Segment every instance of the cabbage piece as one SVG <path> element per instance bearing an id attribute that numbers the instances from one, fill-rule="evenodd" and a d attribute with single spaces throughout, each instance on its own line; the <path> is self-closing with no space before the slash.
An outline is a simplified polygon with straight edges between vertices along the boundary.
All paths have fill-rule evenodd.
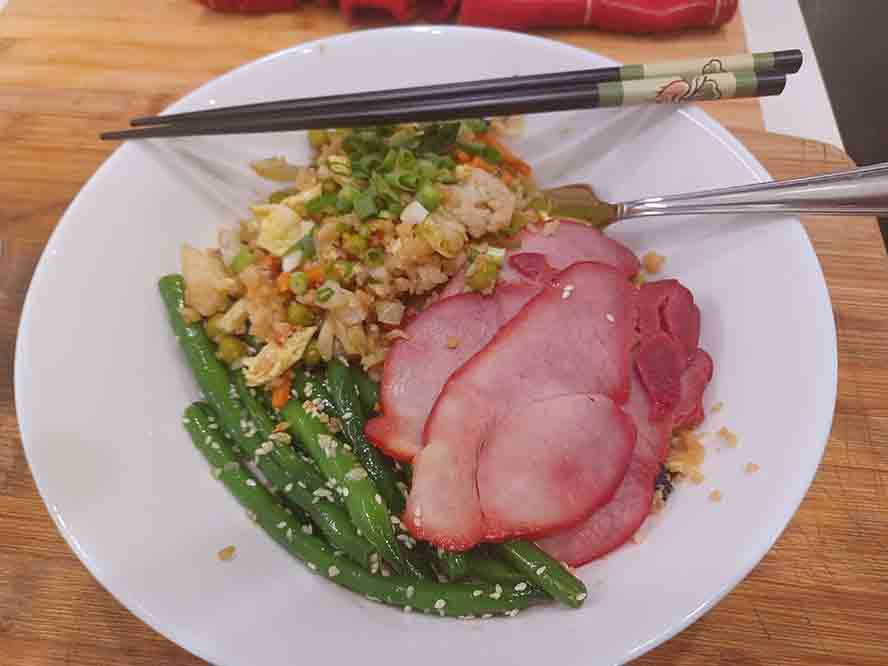
<path id="1" fill-rule="evenodd" d="M 317 327 L 307 327 L 294 332 L 286 339 L 282 345 L 272 341 L 265 345 L 256 356 L 243 359 L 243 364 L 247 368 L 246 381 L 249 386 L 257 386 L 268 382 L 282 374 L 301 359 L 309 343 L 317 330 Z"/>
<path id="2" fill-rule="evenodd" d="M 283 157 L 274 157 L 255 161 L 250 164 L 256 174 L 265 179 L 280 182 L 292 182 L 304 180 L 309 169 L 303 166 L 292 165 Z"/>
<path id="3" fill-rule="evenodd" d="M 313 229 L 314 223 L 310 221 L 302 221 L 290 207 L 280 204 L 264 204 L 251 207 L 254 213 L 260 222 L 259 234 L 257 238 L 257 245 L 275 256 L 282 257 L 289 251 L 296 242 L 300 240 Z"/>
<path id="4" fill-rule="evenodd" d="M 465 227 L 457 220 L 445 213 L 436 211 L 417 226 L 417 233 L 423 239 L 439 254 L 447 258 L 452 258 L 456 256 L 462 251 L 467 239 Z"/>

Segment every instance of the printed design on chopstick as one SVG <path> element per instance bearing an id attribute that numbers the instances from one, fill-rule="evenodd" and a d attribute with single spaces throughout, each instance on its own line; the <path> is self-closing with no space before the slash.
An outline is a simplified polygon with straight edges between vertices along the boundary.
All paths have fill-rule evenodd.
<path id="1" fill-rule="evenodd" d="M 706 74 L 692 79 L 678 78 L 671 81 L 659 89 L 655 98 L 656 103 L 677 103 L 681 102 L 719 100 L 724 96 L 716 80 Z"/>
<path id="2" fill-rule="evenodd" d="M 728 72 L 729 70 L 723 61 L 719 58 L 712 58 L 703 66 L 701 71 L 702 75 Z"/>

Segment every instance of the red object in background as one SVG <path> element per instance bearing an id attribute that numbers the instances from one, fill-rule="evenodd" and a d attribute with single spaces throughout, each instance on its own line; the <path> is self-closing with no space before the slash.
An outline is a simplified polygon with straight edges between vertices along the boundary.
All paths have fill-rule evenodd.
<path id="1" fill-rule="evenodd" d="M 299 0 L 198 0 L 204 5 L 214 10 L 226 12 L 255 13 L 265 13 L 283 11 L 296 8 L 299 4 Z"/>
<path id="2" fill-rule="evenodd" d="M 427 0 L 418 2 L 414 0 L 339 0 L 338 4 L 346 20 L 352 22 L 356 20 L 358 9 L 369 9 L 385 11 L 402 24 L 415 19 L 422 19 L 426 21 L 439 22 L 446 20 L 452 15 L 460 0 Z M 335 0 L 320 0 L 323 6 L 333 5 Z"/>
<path id="3" fill-rule="evenodd" d="M 462 0 L 458 22 L 469 25 L 517 29 L 544 27 L 569 27 L 592 26 L 608 31 L 637 33 L 664 32 L 691 27 L 716 27 L 728 22 L 736 13 L 739 0 Z"/>
<path id="4" fill-rule="evenodd" d="M 544 27 L 573 27 L 592 26 L 609 31 L 633 33 L 665 32 L 691 27 L 717 27 L 731 20 L 737 12 L 738 0 L 460 0 L 356 0 L 339 0 L 340 10 L 349 22 L 359 18 L 358 12 L 363 9 L 384 11 L 399 22 L 406 23 L 416 19 L 434 22 L 445 21 L 460 7 L 458 20 L 461 24 L 519 30 Z M 221 11 L 257 13 L 291 10 L 299 6 L 299 0 L 198 0 L 206 6 Z M 323 6 L 333 5 L 335 0 L 320 0 Z"/>

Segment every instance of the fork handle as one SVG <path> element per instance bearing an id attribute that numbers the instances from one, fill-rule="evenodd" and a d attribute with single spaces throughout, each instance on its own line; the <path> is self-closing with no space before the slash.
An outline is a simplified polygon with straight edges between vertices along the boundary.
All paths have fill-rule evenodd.
<path id="1" fill-rule="evenodd" d="M 639 199 L 617 205 L 616 219 L 665 215 L 763 213 L 813 215 L 888 215 L 888 162 L 875 165 L 822 175 L 709 190 L 699 192 Z"/>

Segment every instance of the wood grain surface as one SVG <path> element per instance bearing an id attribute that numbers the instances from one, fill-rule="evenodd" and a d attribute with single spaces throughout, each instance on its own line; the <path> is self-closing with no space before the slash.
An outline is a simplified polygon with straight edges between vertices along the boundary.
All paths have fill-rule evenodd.
<path id="1" fill-rule="evenodd" d="M 84 569 L 56 532 L 38 496 L 24 458 L 15 417 L 12 372 L 16 329 L 26 288 L 45 241 L 71 199 L 114 147 L 96 141 L 98 131 L 123 124 L 133 115 L 157 112 L 187 91 L 241 63 L 298 42 L 352 30 L 334 12 L 311 7 L 289 15 L 265 17 L 222 16 L 205 11 L 190 0 L 12 0 L 0 19 L 0 348 L 0 666 L 149 666 L 183 666 L 203 663 L 148 628 L 117 603 Z M 705 617 L 671 641 L 638 660 L 642 665 L 721 664 L 875 665 L 888 663 L 888 340 L 888 266 L 879 233 L 873 220 L 804 220 L 826 273 L 839 333 L 839 394 L 831 440 L 814 484 L 786 532 L 754 572 Z M 760 108 L 754 99 L 708 105 L 707 110 L 733 129 L 777 178 L 818 173 L 843 167 L 850 162 L 842 152 L 819 143 L 763 133 Z M 543 34 L 629 62 L 742 51 L 745 43 L 740 20 L 723 30 L 654 37 L 633 37 L 589 31 L 557 31 Z"/>

